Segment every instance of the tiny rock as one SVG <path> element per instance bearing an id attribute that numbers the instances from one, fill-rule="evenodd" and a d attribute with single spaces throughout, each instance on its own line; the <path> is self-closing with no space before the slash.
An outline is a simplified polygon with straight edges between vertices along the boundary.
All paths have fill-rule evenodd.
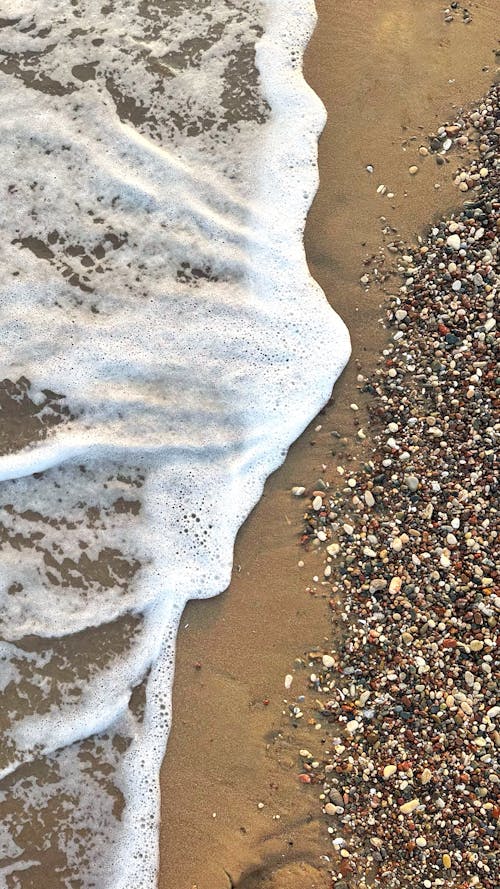
<path id="1" fill-rule="evenodd" d="M 415 798 L 411 800 L 406 802 L 400 806 L 400 810 L 402 814 L 410 814 L 416 810 L 420 806 L 420 802 L 418 798 Z"/>
<path id="2" fill-rule="evenodd" d="M 432 773 L 429 768 L 424 768 L 420 779 L 421 783 L 425 785 L 426 784 L 430 781 L 432 777 Z"/>
<path id="3" fill-rule="evenodd" d="M 449 247 L 453 249 L 458 251 L 460 249 L 461 241 L 459 234 L 452 234 L 447 237 L 446 243 Z"/>

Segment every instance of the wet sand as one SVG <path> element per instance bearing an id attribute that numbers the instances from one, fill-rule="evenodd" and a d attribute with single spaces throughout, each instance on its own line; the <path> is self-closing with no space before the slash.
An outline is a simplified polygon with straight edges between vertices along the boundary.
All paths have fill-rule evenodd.
<path id="1" fill-rule="evenodd" d="M 297 547 L 303 506 L 288 493 L 295 483 L 313 490 L 319 477 L 331 479 L 336 461 L 331 448 L 341 453 L 345 467 L 364 456 L 350 402 L 361 405 L 359 424 L 366 424 L 362 398 L 355 385 L 359 367 L 368 374 L 385 340 L 380 307 L 385 292 L 391 293 L 391 280 L 367 293 L 360 283 L 365 259 L 376 253 L 383 242 L 398 238 L 410 241 L 437 215 L 460 202 L 450 179 L 457 160 L 438 168 L 434 158 L 418 156 L 418 147 L 442 123 L 453 118 L 457 108 L 484 95 L 495 73 L 494 0 L 470 5 L 473 23 L 444 23 L 443 4 L 434 0 L 416 5 L 400 0 L 354 2 L 318 0 L 319 24 L 307 55 L 306 77 L 328 107 L 329 122 L 320 144 L 321 187 L 307 223 L 306 248 L 311 270 L 351 330 L 354 356 L 335 389 L 333 402 L 293 447 L 284 466 L 268 481 L 264 496 L 237 537 L 234 578 L 228 591 L 213 601 L 191 603 L 186 609 L 179 638 L 174 699 L 174 721 L 162 774 L 161 889 L 223 889 L 227 886 L 309 889 L 328 885 L 327 869 L 321 871 L 321 856 L 329 853 L 316 795 L 297 781 L 298 764 L 287 743 L 287 720 L 283 719 L 284 679 L 297 655 L 321 645 L 329 629 L 327 598 L 307 592 L 317 563 Z M 383 183 L 395 198 L 376 194 Z M 337 430 L 347 443 L 332 439 L 331 430 Z M 416 177 L 407 172 L 413 163 L 420 167 Z M 327 341 L 323 360 L 328 361 Z"/>

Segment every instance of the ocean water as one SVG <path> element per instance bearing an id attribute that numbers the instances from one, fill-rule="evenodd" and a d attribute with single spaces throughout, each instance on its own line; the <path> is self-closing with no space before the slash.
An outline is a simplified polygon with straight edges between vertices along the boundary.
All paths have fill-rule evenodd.
<path id="1" fill-rule="evenodd" d="M 348 332 L 308 272 L 303 246 L 304 220 L 317 186 L 317 145 L 325 110 L 302 78 L 302 54 L 315 22 L 313 0 L 0 0 L 0 265 L 0 887 L 96 889 L 154 889 L 158 867 L 159 770 L 169 732 L 176 628 L 187 599 L 214 596 L 229 584 L 235 533 L 259 497 L 266 477 L 282 462 L 290 445 L 325 402 L 350 353 Z"/>

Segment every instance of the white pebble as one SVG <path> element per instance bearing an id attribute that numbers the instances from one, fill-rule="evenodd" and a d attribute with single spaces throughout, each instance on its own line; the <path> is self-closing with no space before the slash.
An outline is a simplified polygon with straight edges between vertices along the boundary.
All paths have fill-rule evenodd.
<path id="1" fill-rule="evenodd" d="M 448 246 L 455 250 L 459 250 L 461 242 L 459 234 L 453 234 L 447 237 L 447 242 L 446 242 Z"/>

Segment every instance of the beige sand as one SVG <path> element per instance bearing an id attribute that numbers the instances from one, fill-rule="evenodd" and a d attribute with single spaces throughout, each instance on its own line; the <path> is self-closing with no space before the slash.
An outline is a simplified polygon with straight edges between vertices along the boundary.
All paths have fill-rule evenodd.
<path id="1" fill-rule="evenodd" d="M 366 423 L 362 398 L 356 388 L 357 364 L 369 371 L 385 339 L 379 320 L 383 288 L 366 293 L 359 283 L 365 258 L 376 252 L 383 240 L 384 215 L 399 237 L 411 240 L 437 214 L 458 203 L 460 195 L 449 183 L 453 165 L 437 167 L 434 158 L 419 158 L 417 150 L 429 132 L 454 115 L 455 107 L 481 97 L 494 75 L 495 0 L 470 4 L 474 22 L 445 24 L 441 0 L 317 0 L 320 22 L 307 56 L 306 77 L 328 106 L 329 122 L 320 146 L 321 188 L 309 218 L 306 245 L 311 271 L 352 330 L 353 360 L 335 390 L 334 401 L 291 450 L 285 465 L 268 481 L 264 497 L 240 533 L 236 547 L 234 577 L 229 591 L 213 601 L 191 603 L 186 610 L 179 639 L 174 697 L 174 724 L 162 773 L 161 889 L 224 889 L 232 884 L 247 889 L 309 889 L 328 886 L 327 870 L 318 870 L 329 846 L 315 791 L 297 782 L 296 739 L 283 714 L 284 678 L 297 655 L 319 645 L 330 630 L 326 600 L 305 591 L 320 563 L 310 554 L 301 570 L 296 564 L 303 555 L 297 545 L 302 506 L 288 494 L 293 483 L 314 487 L 317 477 L 332 478 L 339 454 L 344 465 L 363 456 L 349 402 L 359 403 L 361 423 Z M 375 193 L 380 183 L 396 194 L 392 200 Z M 337 444 L 330 434 L 334 428 L 347 438 L 347 445 Z M 414 162 L 421 168 L 414 178 L 407 171 Z M 329 343 L 325 342 L 324 360 L 329 361 Z M 372 176 L 365 171 L 368 163 L 376 168 Z"/>

